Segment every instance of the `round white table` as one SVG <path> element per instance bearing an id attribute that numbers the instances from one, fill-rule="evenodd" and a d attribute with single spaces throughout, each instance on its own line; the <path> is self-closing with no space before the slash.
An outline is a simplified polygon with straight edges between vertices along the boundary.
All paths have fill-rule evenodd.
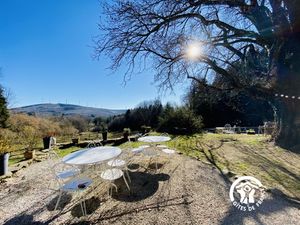
<path id="1" fill-rule="evenodd" d="M 153 143 L 166 142 L 171 140 L 171 138 L 167 136 L 144 136 L 146 137 L 142 137 L 138 138 L 138 141 L 142 142 Z M 149 157 L 150 157 L 150 162 L 152 159 L 152 157 L 157 157 L 158 155 L 158 151 L 156 151 L 156 147 L 154 146 L 151 147 L 153 148 L 146 148 L 141 151 L 143 154 Z M 158 168 L 157 161 L 157 160 L 155 160 L 155 164 L 156 172 Z"/>
<path id="2" fill-rule="evenodd" d="M 83 149 L 69 154 L 64 157 L 63 157 L 62 161 L 67 164 L 78 165 L 84 165 L 100 163 L 114 158 L 120 155 L 122 151 L 120 148 L 107 146 L 100 146 L 102 147 L 89 148 Z"/>
<path id="3" fill-rule="evenodd" d="M 142 142 L 153 143 L 163 142 L 170 141 L 171 139 L 170 137 L 166 136 L 144 136 L 146 137 L 142 137 L 138 138 L 138 141 Z"/>

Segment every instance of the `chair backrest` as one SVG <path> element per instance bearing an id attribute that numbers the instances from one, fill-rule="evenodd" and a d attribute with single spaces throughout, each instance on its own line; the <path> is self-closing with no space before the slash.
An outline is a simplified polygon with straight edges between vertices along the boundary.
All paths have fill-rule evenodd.
<path id="1" fill-rule="evenodd" d="M 103 145 L 100 140 L 92 140 L 94 141 L 90 141 L 87 146 L 87 148 L 92 148 L 96 147 L 103 146 Z"/>
<path id="2" fill-rule="evenodd" d="M 167 133 L 165 132 L 160 135 L 162 136 L 169 136 L 167 137 L 171 136 Z"/>
<path id="3" fill-rule="evenodd" d="M 126 148 L 124 149 L 123 149 L 121 154 L 117 157 L 116 157 L 112 160 L 123 160 L 127 163 L 125 164 L 129 164 L 132 160 L 133 155 L 134 155 L 131 150 L 131 148 Z"/>
<path id="4" fill-rule="evenodd" d="M 61 159 L 57 153 L 56 153 L 54 149 L 50 148 L 52 149 L 49 149 L 47 161 L 48 162 L 48 166 L 51 167 L 57 163 L 61 161 Z"/>
<path id="5" fill-rule="evenodd" d="M 90 141 L 87 146 L 87 148 L 91 148 L 95 147 L 95 145 L 94 141 Z"/>

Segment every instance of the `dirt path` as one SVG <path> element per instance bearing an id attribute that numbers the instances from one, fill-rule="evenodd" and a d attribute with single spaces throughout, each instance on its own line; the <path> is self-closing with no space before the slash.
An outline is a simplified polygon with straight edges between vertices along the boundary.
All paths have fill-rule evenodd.
<path id="1" fill-rule="evenodd" d="M 164 159 L 159 161 L 163 165 L 156 174 L 152 171 L 139 170 L 131 173 L 132 183 L 132 192 L 130 196 L 122 181 L 116 182 L 120 190 L 112 198 L 108 198 L 105 184 L 99 183 L 95 177 L 95 184 L 86 195 L 88 215 L 82 218 L 77 199 L 69 195 L 65 195 L 61 204 L 63 211 L 54 211 L 54 206 L 57 199 L 57 192 L 48 189 L 48 184 L 52 177 L 45 162 L 36 163 L 23 170 L 19 171 L 16 176 L 0 184 L 0 224 L 14 224 L 18 225 L 33 224 L 37 225 L 48 224 L 135 224 L 140 225 L 153 224 L 218 224 L 222 225 L 245 224 L 277 224 L 294 225 L 300 224 L 300 217 L 299 204 L 292 203 L 277 195 L 268 193 L 261 207 L 252 213 L 246 213 L 238 210 L 232 206 L 228 195 L 230 183 L 226 183 L 218 171 L 211 166 L 181 155 L 176 155 L 168 164 Z"/>

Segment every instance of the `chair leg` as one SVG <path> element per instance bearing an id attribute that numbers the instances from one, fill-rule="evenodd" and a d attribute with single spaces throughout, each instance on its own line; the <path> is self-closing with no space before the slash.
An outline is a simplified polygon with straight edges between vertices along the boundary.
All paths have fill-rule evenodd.
<path id="1" fill-rule="evenodd" d="M 83 207 L 83 202 L 81 200 L 80 204 L 83 216 L 85 216 L 84 205 Z"/>
<path id="2" fill-rule="evenodd" d="M 113 183 L 111 183 L 112 185 L 112 187 L 114 187 L 116 191 L 117 193 L 118 191 L 118 190 L 117 186 Z"/>
<path id="3" fill-rule="evenodd" d="M 150 156 L 149 158 L 148 165 L 146 170 L 151 169 L 152 157 Z"/>
<path id="4" fill-rule="evenodd" d="M 123 174 L 123 178 L 126 185 L 129 191 L 130 191 L 130 188 L 124 175 Z"/>
<path id="5" fill-rule="evenodd" d="M 108 196 L 111 196 L 110 192 L 111 188 L 111 185 L 109 185 L 108 192 Z"/>
<path id="6" fill-rule="evenodd" d="M 62 191 L 60 191 L 58 199 L 56 203 L 54 211 L 55 210 L 57 210 L 57 208 L 61 199 L 62 195 Z"/>
<path id="7" fill-rule="evenodd" d="M 83 203 L 85 215 L 87 215 L 86 203 L 84 199 Z"/>
<path id="8" fill-rule="evenodd" d="M 131 179 L 129 175 L 129 173 L 126 167 L 125 171 L 126 175 L 127 175 L 129 183 L 131 183 Z"/>

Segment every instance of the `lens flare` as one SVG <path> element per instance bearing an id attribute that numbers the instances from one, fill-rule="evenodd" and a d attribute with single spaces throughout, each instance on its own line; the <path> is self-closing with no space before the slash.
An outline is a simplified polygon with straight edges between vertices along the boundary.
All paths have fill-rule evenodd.
<path id="1" fill-rule="evenodd" d="M 187 46 L 186 53 L 187 58 L 191 60 L 196 60 L 200 58 L 202 54 L 202 47 L 200 42 L 193 42 L 191 43 Z"/>

